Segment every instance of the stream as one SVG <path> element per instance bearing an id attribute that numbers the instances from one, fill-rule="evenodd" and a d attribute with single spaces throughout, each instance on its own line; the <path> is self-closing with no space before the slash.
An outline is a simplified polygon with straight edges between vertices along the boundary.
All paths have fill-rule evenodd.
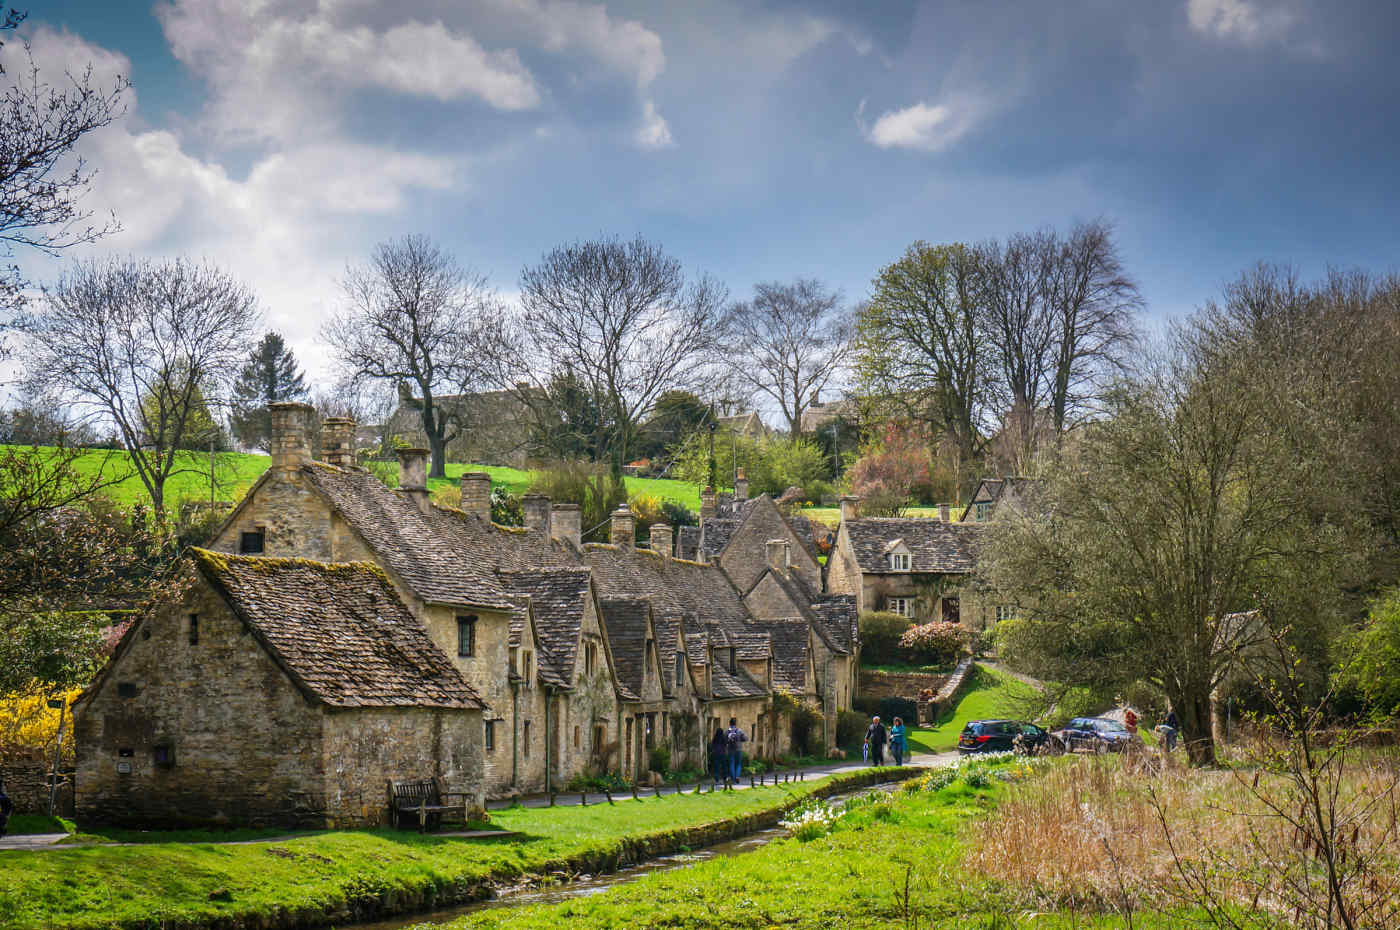
<path id="1" fill-rule="evenodd" d="M 445 924 L 469 914 L 490 909 L 537 904 L 551 904 L 595 895 L 615 887 L 631 883 L 647 875 L 685 868 L 717 858 L 737 856 L 752 852 L 788 835 L 786 828 L 773 827 L 731 840 L 688 852 L 659 857 L 609 873 L 596 875 L 579 875 L 565 881 L 542 883 L 528 882 L 499 889 L 493 898 L 452 908 L 364 923 L 342 925 L 349 930 L 401 930 L 414 926 Z M 851 798 L 895 790 L 899 782 L 887 782 L 826 798 L 827 803 L 837 804 Z"/>

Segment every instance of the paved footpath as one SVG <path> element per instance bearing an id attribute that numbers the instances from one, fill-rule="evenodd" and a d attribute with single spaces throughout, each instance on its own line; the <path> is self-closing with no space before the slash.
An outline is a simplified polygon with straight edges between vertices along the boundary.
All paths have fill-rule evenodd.
<path id="1" fill-rule="evenodd" d="M 0 838 L 0 850 L 33 850 L 81 848 L 75 845 L 60 843 L 68 834 L 8 835 Z M 785 775 L 792 784 L 801 776 L 802 783 L 827 776 L 848 773 L 869 767 L 862 760 L 833 763 L 777 773 L 778 783 L 782 785 Z M 906 761 L 908 765 L 932 767 L 952 763 L 958 758 L 955 752 L 934 754 L 916 754 Z M 545 794 L 519 796 L 518 802 L 522 807 L 537 808 L 550 806 L 550 797 Z M 679 786 L 679 793 L 691 794 L 699 791 L 702 795 L 715 790 L 713 780 Z M 555 806 L 577 806 L 583 802 L 578 792 L 556 794 L 554 800 Z M 272 836 L 255 840 L 230 841 L 214 845 L 243 845 L 253 843 L 273 843 L 293 838 Z M 435 835 L 450 837 L 499 836 L 497 832 L 444 832 Z M 587 805 L 608 804 L 608 797 L 604 792 L 587 794 Z M 513 798 L 488 802 L 488 810 L 502 810 L 516 803 Z M 637 798 L 653 798 L 658 791 L 651 788 L 638 788 Z M 611 795 L 614 802 L 633 798 L 629 788 Z M 745 777 L 732 786 L 733 790 L 748 790 L 751 786 L 749 777 Z M 663 795 L 678 793 L 676 785 L 666 785 L 660 790 Z M 764 784 L 773 785 L 773 773 L 763 775 Z M 758 776 L 754 776 L 753 786 L 758 786 Z M 107 845 L 151 845 L 147 844 L 101 844 Z"/>

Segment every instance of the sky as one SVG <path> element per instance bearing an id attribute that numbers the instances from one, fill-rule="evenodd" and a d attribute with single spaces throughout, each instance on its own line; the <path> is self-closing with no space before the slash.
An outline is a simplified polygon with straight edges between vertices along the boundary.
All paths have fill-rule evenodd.
<path id="1" fill-rule="evenodd" d="M 643 235 L 745 299 L 756 282 L 818 277 L 854 303 L 868 295 L 871 279 L 915 241 L 971 242 L 1098 217 L 1112 222 L 1125 265 L 1141 286 L 1151 326 L 1188 314 L 1257 260 L 1291 263 L 1307 278 L 1334 266 L 1399 271 L 1400 5 L 1390 0 L 1156 0 L 877 2 L 581 2 L 573 0 L 177 0 L 28 0 L 23 34 L 50 80 L 91 64 L 98 78 L 130 77 L 125 117 L 84 141 L 81 152 L 98 171 L 87 207 L 116 214 L 123 231 L 59 259 L 17 254 L 32 279 L 52 281 L 72 259 L 107 253 L 208 258 L 243 280 L 257 293 L 269 328 L 281 331 L 315 380 L 333 376 L 317 330 L 342 304 L 338 283 L 349 263 L 363 262 L 378 241 L 424 232 L 512 300 L 521 270 L 555 246 L 583 238 Z M 17 41 L 0 52 L 14 76 Z"/>

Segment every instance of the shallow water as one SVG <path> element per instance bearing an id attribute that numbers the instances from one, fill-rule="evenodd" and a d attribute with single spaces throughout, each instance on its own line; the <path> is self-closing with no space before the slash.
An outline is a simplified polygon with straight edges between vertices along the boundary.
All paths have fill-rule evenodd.
<path id="1" fill-rule="evenodd" d="M 346 926 L 359 930 L 403 930 L 410 927 L 448 923 L 464 915 L 489 909 L 537 904 L 551 904 L 595 895 L 614 887 L 627 884 L 647 875 L 689 867 L 715 858 L 736 856 L 752 852 L 788 835 L 785 829 L 778 827 L 762 830 L 742 837 L 688 852 L 656 858 L 609 873 L 596 875 L 557 876 L 558 880 L 500 888 L 493 898 L 447 909 Z M 831 796 L 825 800 L 829 803 L 838 803 L 847 799 L 874 793 L 892 791 L 899 783 L 884 783 L 855 791 Z"/>

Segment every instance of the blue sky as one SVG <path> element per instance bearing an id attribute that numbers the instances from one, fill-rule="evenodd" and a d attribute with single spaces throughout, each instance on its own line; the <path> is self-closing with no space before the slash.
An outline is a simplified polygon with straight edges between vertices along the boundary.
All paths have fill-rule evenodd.
<path id="1" fill-rule="evenodd" d="M 384 237 L 427 232 L 511 297 L 521 268 L 558 243 L 602 234 L 645 235 L 745 298 L 756 281 L 818 276 L 858 301 L 874 275 L 913 241 L 971 241 L 1098 216 L 1115 222 L 1123 255 L 1157 321 L 1188 313 L 1256 259 L 1290 262 L 1312 277 L 1331 264 L 1398 271 L 1399 4 L 1294 0 L 1190 0 L 1039 2 L 588 3 L 571 0 L 275 0 L 163 0 L 159 4 L 31 0 L 25 29 L 39 63 L 52 73 L 91 61 L 99 74 L 129 74 L 135 85 L 124 120 L 84 145 L 99 174 L 90 205 L 115 211 L 125 230 L 95 249 L 210 257 L 247 281 L 314 375 L 326 373 L 316 329 L 338 306 L 337 277 Z M 59 273 L 61 262 L 26 257 L 25 269 L 42 281 Z"/>

